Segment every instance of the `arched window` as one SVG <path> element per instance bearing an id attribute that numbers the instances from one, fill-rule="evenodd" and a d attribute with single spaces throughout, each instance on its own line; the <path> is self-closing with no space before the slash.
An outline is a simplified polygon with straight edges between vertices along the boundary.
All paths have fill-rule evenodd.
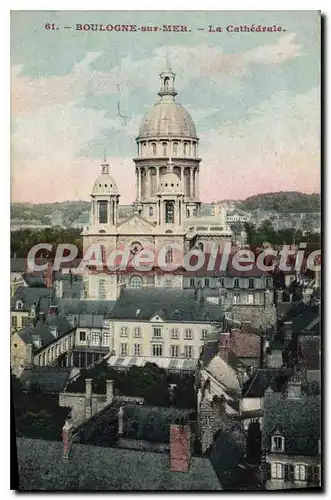
<path id="1" fill-rule="evenodd" d="M 165 142 L 162 143 L 163 151 L 163 156 L 167 156 L 167 143 Z"/>
<path id="2" fill-rule="evenodd" d="M 105 279 L 100 279 L 99 284 L 99 299 L 101 300 L 105 300 L 107 298 L 106 281 Z"/>
<path id="3" fill-rule="evenodd" d="M 193 143 L 193 155 L 196 156 L 197 154 L 197 144 L 195 143 Z"/>
<path id="4" fill-rule="evenodd" d="M 164 80 L 164 89 L 167 90 L 169 89 L 169 77 L 165 77 Z"/>
<path id="5" fill-rule="evenodd" d="M 157 148 L 156 143 L 153 143 L 151 144 L 152 148 L 152 155 L 155 156 L 157 151 Z"/>
<path id="6" fill-rule="evenodd" d="M 149 216 L 153 216 L 153 207 L 149 207 Z"/>
<path id="7" fill-rule="evenodd" d="M 165 263 L 168 264 L 173 262 L 173 250 L 170 246 L 166 251 L 165 258 Z"/>
<path id="8" fill-rule="evenodd" d="M 197 246 L 198 249 L 203 252 L 204 250 L 204 246 L 202 242 L 199 242 Z"/>
<path id="9" fill-rule="evenodd" d="M 98 215 L 99 223 L 102 224 L 107 223 L 108 221 L 108 205 L 107 201 L 101 200 L 97 202 L 98 204 Z"/>
<path id="10" fill-rule="evenodd" d="M 173 144 L 173 155 L 176 157 L 178 154 L 178 144 L 179 143 L 175 142 Z"/>
<path id="11" fill-rule="evenodd" d="M 142 279 L 138 276 L 133 276 L 130 280 L 130 286 L 131 288 L 140 289 L 142 286 Z"/>
<path id="12" fill-rule="evenodd" d="M 184 156 L 188 156 L 189 154 L 189 145 L 186 141 L 184 144 Z"/>
<path id="13" fill-rule="evenodd" d="M 172 201 L 167 201 L 165 207 L 165 222 L 168 223 L 174 223 L 174 202 Z"/>

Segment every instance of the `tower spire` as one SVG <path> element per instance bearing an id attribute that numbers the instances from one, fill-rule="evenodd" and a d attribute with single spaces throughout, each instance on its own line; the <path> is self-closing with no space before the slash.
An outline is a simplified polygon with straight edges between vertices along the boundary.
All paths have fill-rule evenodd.
<path id="1" fill-rule="evenodd" d="M 104 154 L 103 163 L 101 165 L 101 173 L 104 174 L 109 174 L 109 163 L 107 161 L 107 157 L 106 146 L 104 149 Z"/>
<path id="2" fill-rule="evenodd" d="M 165 71 L 169 73 L 172 73 L 172 69 L 171 69 L 169 53 L 168 48 L 166 51 L 166 66 Z"/>

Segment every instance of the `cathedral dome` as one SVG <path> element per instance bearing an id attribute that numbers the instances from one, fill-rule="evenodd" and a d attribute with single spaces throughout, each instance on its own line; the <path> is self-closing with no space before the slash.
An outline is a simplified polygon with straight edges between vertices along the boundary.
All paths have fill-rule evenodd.
<path id="1" fill-rule="evenodd" d="M 160 102 L 156 103 L 150 111 L 145 116 L 142 121 L 139 131 L 139 139 L 163 137 L 188 138 L 197 139 L 195 125 L 190 115 L 182 105 L 173 100 L 169 100 L 162 98 Z"/>
<path id="2" fill-rule="evenodd" d="M 110 175 L 106 173 L 103 173 L 95 180 L 92 191 L 92 195 L 117 195 L 118 193 L 118 189 L 116 184 L 114 180 Z"/>

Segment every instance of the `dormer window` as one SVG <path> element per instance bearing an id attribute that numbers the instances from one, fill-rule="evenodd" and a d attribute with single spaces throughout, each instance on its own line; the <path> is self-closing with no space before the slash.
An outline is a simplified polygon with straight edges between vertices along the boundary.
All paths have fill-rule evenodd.
<path id="1" fill-rule="evenodd" d="M 273 434 L 271 438 L 271 451 L 274 452 L 283 452 L 285 448 L 285 441 L 284 436 L 279 433 L 275 433 L 277 434 Z"/>
<path id="2" fill-rule="evenodd" d="M 23 302 L 20 300 L 19 299 L 16 303 L 16 310 L 22 310 L 23 308 Z"/>

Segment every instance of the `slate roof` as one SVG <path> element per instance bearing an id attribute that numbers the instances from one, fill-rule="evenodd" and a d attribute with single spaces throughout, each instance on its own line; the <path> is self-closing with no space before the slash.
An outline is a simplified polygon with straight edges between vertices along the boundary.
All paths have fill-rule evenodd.
<path id="1" fill-rule="evenodd" d="M 294 334 L 299 333 L 307 332 L 309 334 L 320 334 L 320 310 L 318 306 L 311 306 L 302 302 L 297 302 L 297 305 L 290 309 L 283 319 L 284 322 L 288 321 L 292 321 L 292 330 Z"/>
<path id="2" fill-rule="evenodd" d="M 306 336 L 300 335 L 298 339 L 298 352 L 299 360 L 305 364 L 306 369 L 311 370 L 319 370 L 321 367 L 321 340 L 319 336 Z"/>
<path id="3" fill-rule="evenodd" d="M 73 298 L 80 299 L 84 288 L 83 278 L 79 276 L 70 273 L 68 274 L 59 274 L 56 278 L 57 281 L 61 281 L 62 285 L 62 298 Z"/>
<path id="4" fill-rule="evenodd" d="M 280 393 L 266 393 L 264 400 L 264 412 L 262 428 L 262 446 L 270 451 L 271 436 L 276 425 L 282 429 L 285 440 L 285 453 L 300 455 L 314 455 L 318 454 L 318 440 L 320 439 L 321 419 L 321 403 L 320 396 L 316 395 L 308 395 L 302 394 L 299 399 L 291 399 Z"/>
<path id="5" fill-rule="evenodd" d="M 141 440 L 156 443 L 169 443 L 170 435 L 170 425 L 182 419 L 188 421 L 191 415 L 192 419 L 195 411 L 194 409 L 182 409 L 132 404 L 125 404 L 123 418 L 124 425 L 123 432 L 123 437 L 137 440 Z M 112 432 L 112 424 L 117 424 L 117 409 L 116 404 L 110 406 L 103 412 L 86 424 L 90 428 L 93 424 L 93 433 L 87 433 L 88 437 L 87 443 L 105 446 L 109 446 L 110 444 L 105 444 L 109 439 L 109 434 L 117 430 L 117 426 L 114 427 Z M 84 424 L 79 431 L 84 435 Z"/>
<path id="6" fill-rule="evenodd" d="M 116 301 L 104 300 L 81 300 L 78 298 L 63 298 L 57 300 L 58 305 L 61 312 L 66 315 L 84 315 L 93 314 L 103 316 L 107 316 L 110 312 L 115 302 Z"/>
<path id="7" fill-rule="evenodd" d="M 243 467 L 246 465 L 245 452 L 240 443 L 236 441 L 228 430 L 224 429 L 219 429 L 215 437 L 216 438 L 212 447 L 209 453 L 209 457 L 215 471 L 219 480 L 222 485 L 223 490 L 254 490 L 258 489 L 259 481 L 252 471 Z"/>
<path id="8" fill-rule="evenodd" d="M 149 288 L 133 289 L 123 289 L 121 294 L 110 313 L 109 317 L 116 319 L 137 320 L 148 321 L 156 314 L 160 316 L 164 321 L 179 322 L 200 322 L 221 321 L 222 315 L 220 307 L 205 301 L 203 303 L 196 300 L 195 295 L 195 291 L 190 290 L 161 288 Z M 140 310 L 138 315 L 137 310 Z"/>
<path id="9" fill-rule="evenodd" d="M 291 374 L 291 369 L 285 369 L 259 369 L 244 383 L 242 393 L 243 397 L 248 398 L 262 398 L 267 388 L 269 387 L 275 392 L 279 392 L 282 388 L 289 378 Z"/>
<path id="10" fill-rule="evenodd" d="M 49 326 L 57 326 L 58 330 L 58 339 L 74 329 L 70 322 L 63 316 L 59 315 L 53 315 L 45 318 L 45 322 L 41 320 L 36 323 L 35 327 L 29 325 L 29 326 L 19 331 L 18 334 L 25 343 L 28 344 L 34 343 L 33 342 L 34 337 L 40 337 L 42 343 L 42 347 L 36 350 L 41 350 L 45 347 L 49 345 L 56 340 L 50 330 Z"/>
<path id="11" fill-rule="evenodd" d="M 26 368 L 23 372 L 20 378 L 20 381 L 24 390 L 28 390 L 37 385 L 41 392 L 52 393 L 58 393 L 63 391 L 69 379 L 72 368 L 47 366 L 34 366 L 31 368 Z"/>
<path id="12" fill-rule="evenodd" d="M 241 277 L 245 278 L 254 277 L 273 277 L 269 272 L 260 269 L 257 265 L 247 263 L 247 269 L 237 270 L 233 264 L 233 254 L 229 254 L 228 261 L 225 255 L 223 260 L 226 264 L 226 269 L 224 269 L 224 263 L 222 263 L 222 253 L 218 253 L 215 259 L 210 257 L 212 254 L 205 254 L 205 259 L 204 264 L 198 269 L 194 271 L 186 270 L 183 271 L 183 277 Z M 192 256 L 190 260 L 191 265 L 194 266 L 198 261 L 198 257 Z M 240 267 L 244 268 L 246 263 L 241 263 Z M 213 270 L 209 270 L 211 266 Z"/>
<path id="13" fill-rule="evenodd" d="M 164 490 L 220 490 L 221 487 L 209 459 L 203 458 L 191 457 L 189 473 L 176 473 L 169 470 L 169 454 L 145 452 L 74 444 L 68 460 L 62 458 L 63 443 L 21 438 L 17 438 L 17 445 L 20 491 L 71 491 L 75 490 L 86 491 L 99 491 L 122 490 L 126 491 L 147 490 L 155 491 Z"/>
<path id="14" fill-rule="evenodd" d="M 23 306 L 21 311 L 29 312 L 33 304 L 37 304 L 41 298 L 47 298 L 52 299 L 55 295 L 54 290 L 52 289 L 40 287 L 25 287 L 21 286 L 23 287 L 18 287 L 15 293 L 11 298 L 11 311 L 16 311 L 16 303 L 19 299 L 23 302 Z"/>

